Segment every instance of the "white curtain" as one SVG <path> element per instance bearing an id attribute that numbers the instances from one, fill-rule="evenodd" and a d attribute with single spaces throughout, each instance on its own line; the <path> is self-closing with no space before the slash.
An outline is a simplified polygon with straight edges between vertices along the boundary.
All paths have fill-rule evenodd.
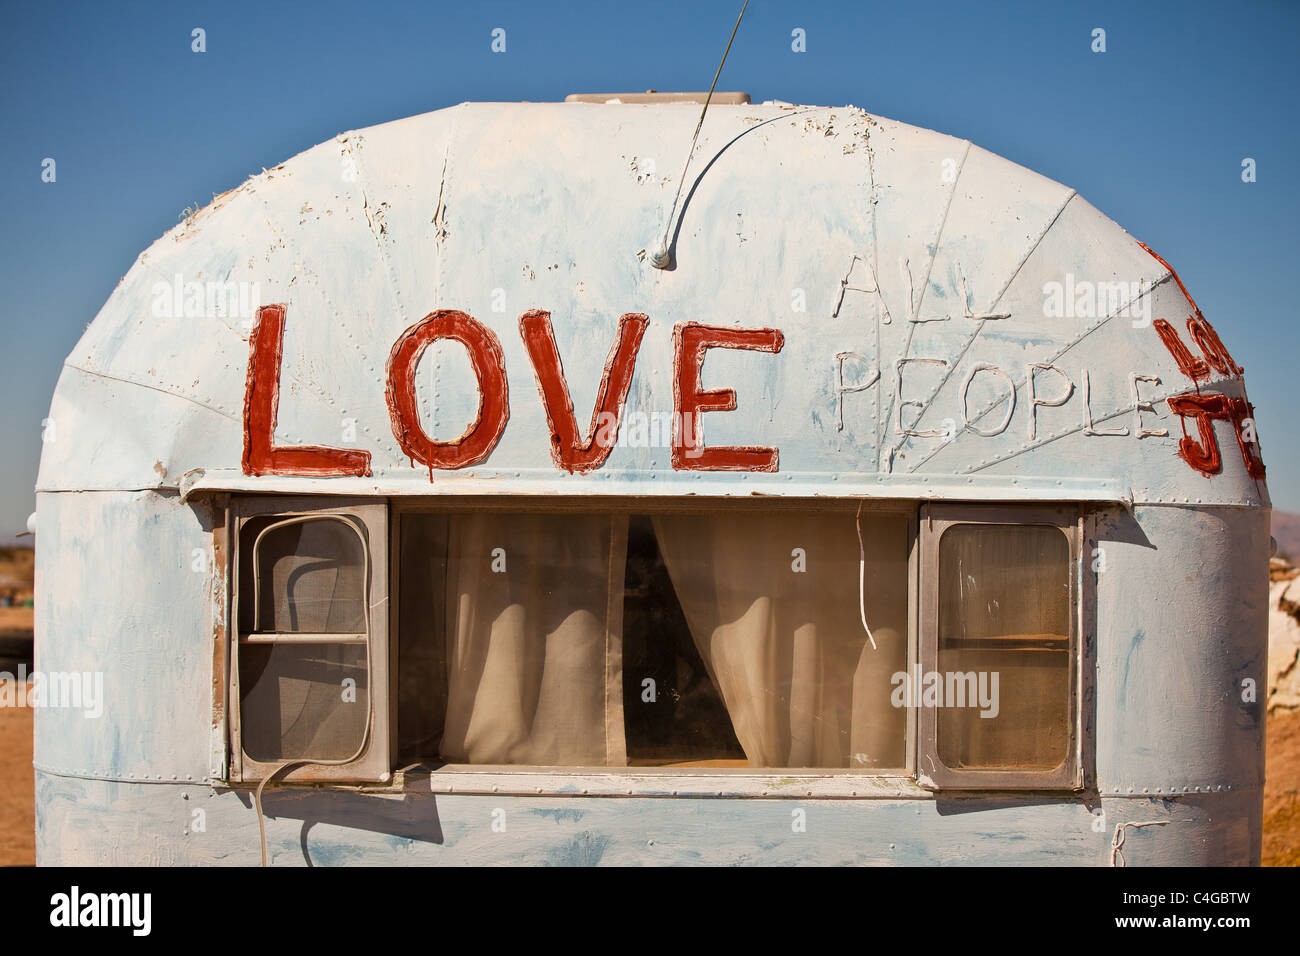
<path id="1" fill-rule="evenodd" d="M 906 671 L 908 522 L 904 516 L 863 516 L 860 520 L 865 550 L 866 614 L 878 647 L 870 647 L 859 613 L 859 547 L 853 511 L 660 515 L 653 522 L 658 543 L 697 650 L 723 702 L 750 767 L 896 769 L 904 764 L 905 710 L 891 706 L 892 675 Z M 443 639 L 446 649 L 446 717 L 439 754 L 448 763 L 619 766 L 627 764 L 623 719 L 622 628 L 627 526 L 626 516 L 466 513 L 447 517 Z"/>
<path id="2" fill-rule="evenodd" d="M 450 516 L 448 523 L 445 617 L 447 652 L 447 712 L 440 753 L 445 761 L 463 763 L 614 766 L 626 764 L 622 711 L 621 646 L 626 517 L 603 515 L 534 515 L 475 513 Z"/>
<path id="3" fill-rule="evenodd" d="M 906 669 L 907 599 L 907 519 L 899 516 L 863 516 L 860 520 L 865 547 L 866 613 L 877 647 L 872 649 L 860 619 L 858 595 L 859 552 L 854 513 L 838 511 L 826 513 L 686 514 L 654 518 L 660 548 L 701 657 L 730 714 L 739 741 L 752 767 L 899 768 L 904 763 L 905 710 L 891 706 L 891 676 Z"/>

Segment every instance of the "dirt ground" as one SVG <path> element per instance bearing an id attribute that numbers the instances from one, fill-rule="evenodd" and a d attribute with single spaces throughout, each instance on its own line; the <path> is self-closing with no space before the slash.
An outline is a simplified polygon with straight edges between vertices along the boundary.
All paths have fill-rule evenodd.
<path id="1" fill-rule="evenodd" d="M 25 707 L 0 707 L 0 865 L 14 866 L 35 865 L 34 825 L 34 778 L 32 766 L 32 709 Z"/>
<path id="2" fill-rule="evenodd" d="M 0 865 L 33 865 L 35 861 L 34 844 L 34 778 L 32 766 L 32 710 L 25 707 L 0 707 Z M 31 669 L 31 638 L 33 626 L 33 608 L 20 606 L 0 607 L 0 672 L 14 674 L 18 663 L 23 662 Z M 21 601 L 32 597 L 32 552 L 28 549 L 0 548 L 0 597 Z"/>
<path id="3" fill-rule="evenodd" d="M 1264 866 L 1300 866 L 1300 712 L 1270 716 L 1267 732 L 1267 755 L 1262 862 Z"/>
<path id="4" fill-rule="evenodd" d="M 32 628 L 32 620 L 33 610 L 29 607 L 6 607 L 0 606 L 0 637 L 4 637 L 24 635 L 30 636 Z"/>

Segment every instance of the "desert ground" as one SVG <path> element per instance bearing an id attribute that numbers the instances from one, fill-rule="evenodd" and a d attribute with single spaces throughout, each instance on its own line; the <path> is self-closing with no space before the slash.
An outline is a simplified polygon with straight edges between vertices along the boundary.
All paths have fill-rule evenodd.
<path id="1" fill-rule="evenodd" d="M 1267 736 L 1267 759 L 1262 863 L 1266 866 L 1300 866 L 1300 740 L 1300 712 L 1270 715 Z"/>
<path id="2" fill-rule="evenodd" d="M 34 829 L 34 782 L 32 766 L 32 710 L 25 707 L 0 708 L 0 865 L 17 866 L 35 865 Z"/>

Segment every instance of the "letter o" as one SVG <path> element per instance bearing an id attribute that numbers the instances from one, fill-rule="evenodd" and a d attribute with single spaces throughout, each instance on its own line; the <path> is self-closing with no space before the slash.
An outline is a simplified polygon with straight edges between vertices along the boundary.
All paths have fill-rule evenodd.
<path id="1" fill-rule="evenodd" d="M 963 425 L 982 437 L 993 437 L 1004 431 L 1009 425 L 1015 410 L 1016 400 L 1016 389 L 1014 383 L 1006 372 L 995 365 L 983 361 L 972 366 L 964 378 L 960 389 Z M 967 400 L 969 388 L 976 374 L 981 371 L 990 371 L 1004 379 L 1010 388 L 1008 405 L 1004 418 L 996 428 L 985 432 L 969 421 Z"/>
<path id="2" fill-rule="evenodd" d="M 456 469 L 481 462 L 492 452 L 504 430 L 509 414 L 508 390 L 503 353 L 499 340 L 491 330 L 464 312 L 453 310 L 436 310 L 413 325 L 398 338 L 389 357 L 386 395 L 394 436 L 406 456 L 433 469 Z M 420 424 L 415 392 L 415 372 L 423 352 L 432 342 L 445 338 L 457 341 L 466 347 L 478 383 L 479 401 L 476 417 L 461 436 L 453 441 L 436 441 L 429 437 Z"/>

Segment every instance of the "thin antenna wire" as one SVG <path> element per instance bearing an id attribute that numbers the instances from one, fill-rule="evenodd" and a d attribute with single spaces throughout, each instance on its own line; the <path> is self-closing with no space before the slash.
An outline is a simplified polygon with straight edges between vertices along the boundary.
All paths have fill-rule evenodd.
<path id="1" fill-rule="evenodd" d="M 662 239 L 651 260 L 653 267 L 660 269 L 666 269 L 670 263 L 669 240 L 675 219 L 677 206 L 685 180 L 686 173 L 714 91 L 749 0 L 744 0 L 742 7 L 710 88 L 692 139 L 691 145 L 686 158 Z"/>

